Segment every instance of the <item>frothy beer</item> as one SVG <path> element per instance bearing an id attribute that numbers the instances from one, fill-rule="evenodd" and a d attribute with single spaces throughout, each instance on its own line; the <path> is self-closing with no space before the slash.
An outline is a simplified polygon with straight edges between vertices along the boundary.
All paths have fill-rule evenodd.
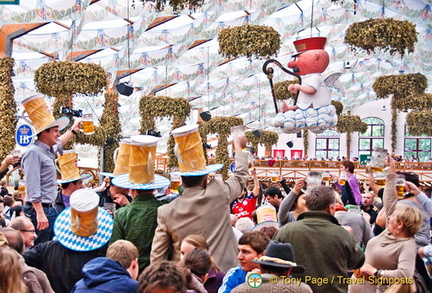
<path id="1" fill-rule="evenodd" d="M 93 191 L 88 189 L 81 189 L 76 191 L 72 194 L 70 198 L 71 214 L 71 231 L 76 235 L 83 237 L 87 237 L 92 235 L 97 232 L 98 223 L 97 218 L 99 198 L 97 194 Z"/>
<path id="2" fill-rule="evenodd" d="M 83 117 L 82 126 L 83 124 L 83 130 L 84 134 L 89 135 L 94 134 L 95 130 L 93 119 L 93 114 L 89 113 L 90 114 L 84 114 Z"/>
<path id="3" fill-rule="evenodd" d="M 346 179 L 342 178 L 339 178 L 338 183 L 341 185 L 345 185 L 346 183 Z"/>
<path id="4" fill-rule="evenodd" d="M 178 160 L 180 172 L 186 172 L 197 171 L 206 169 L 206 163 L 204 155 L 204 152 L 200 135 L 198 131 L 198 125 L 187 125 L 173 130 L 172 132 L 175 142 L 175 147 L 174 151 Z"/>
<path id="5" fill-rule="evenodd" d="M 370 168 L 371 172 L 378 173 L 382 172 L 383 170 L 383 168 L 375 166 L 371 166 Z"/>
<path id="6" fill-rule="evenodd" d="M 380 186 L 382 186 L 380 187 L 385 186 L 386 182 L 386 179 L 384 178 L 379 178 L 381 179 L 376 179 L 374 180 L 376 185 Z"/>
<path id="7" fill-rule="evenodd" d="M 158 138 L 153 136 L 143 135 L 131 136 L 131 151 L 129 161 L 129 181 L 136 184 L 146 184 L 154 182 L 154 163 L 156 156 L 156 150 Z"/>
<path id="8" fill-rule="evenodd" d="M 402 198 L 404 197 L 405 187 L 404 185 L 396 185 L 397 197 L 398 198 Z"/>

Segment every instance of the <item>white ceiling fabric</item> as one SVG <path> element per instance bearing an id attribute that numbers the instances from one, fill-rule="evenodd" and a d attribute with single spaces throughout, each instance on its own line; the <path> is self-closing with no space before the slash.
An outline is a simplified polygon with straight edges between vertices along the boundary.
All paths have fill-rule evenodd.
<path id="1" fill-rule="evenodd" d="M 296 1 L 256 0 L 251 1 L 231 0 L 205 1 L 205 5 L 194 12 L 184 11 L 176 16 L 169 7 L 165 11 L 156 12 L 150 1 L 144 7 L 139 0 L 135 0 L 135 8 L 129 8 L 133 0 L 23 0 L 21 5 L 0 5 L 0 25 L 20 23 L 48 23 L 14 40 L 12 57 L 16 59 L 14 82 L 16 89 L 15 99 L 19 102 L 36 92 L 33 80 L 34 70 L 50 60 L 49 54 L 62 61 L 71 53 L 89 50 L 98 50 L 94 53 L 76 61 L 98 63 L 115 78 L 119 70 L 138 69 L 135 73 L 119 80 L 129 82 L 141 90 L 128 97 L 120 96 L 120 108 L 123 136 L 137 134 L 140 119 L 138 105 L 140 96 L 150 93 L 155 87 L 167 84 L 172 85 L 156 94 L 174 97 L 183 97 L 189 99 L 193 107 L 210 110 L 213 116 L 239 116 L 251 128 L 274 130 L 268 122 L 275 114 L 268 78 L 261 70 L 265 60 L 238 58 L 228 61 L 219 52 L 217 35 L 221 28 L 249 23 L 273 26 L 282 36 L 282 47 L 275 59 L 286 65 L 294 51 L 293 41 L 300 38 L 320 35 L 328 38 L 326 49 L 330 53 L 331 61 L 326 73 L 342 72 L 340 79 L 345 89 L 345 96 L 334 90 L 333 99 L 341 100 L 347 110 L 376 99 L 372 86 L 375 78 L 382 75 L 421 72 L 432 83 L 432 16 L 430 0 L 383 1 L 373 0 L 358 0 L 355 8 L 354 1 L 348 0 L 335 4 L 328 0 L 315 0 L 313 4 L 313 25 L 311 30 L 312 0 Z M 416 25 L 419 40 L 415 47 L 415 52 L 401 57 L 382 53 L 371 55 L 361 52 L 354 54 L 343 42 L 345 31 L 351 23 L 379 17 L 392 17 L 398 20 L 409 20 Z M 75 107 L 83 109 L 91 108 L 98 114 L 102 113 L 103 96 L 89 98 L 79 97 L 74 99 Z M 275 68 L 274 83 L 291 77 Z M 159 18 L 174 16 L 171 20 L 149 29 L 150 25 Z M 163 131 L 169 129 L 168 120 L 157 125 Z M 343 69 L 347 61 L 355 65 L 351 69 Z M 201 40 L 201 44 L 191 48 L 194 43 Z"/>

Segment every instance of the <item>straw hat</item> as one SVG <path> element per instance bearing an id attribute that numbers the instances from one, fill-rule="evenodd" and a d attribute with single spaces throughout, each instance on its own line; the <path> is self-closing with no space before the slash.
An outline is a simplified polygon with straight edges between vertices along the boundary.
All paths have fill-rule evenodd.
<path id="1" fill-rule="evenodd" d="M 167 187 L 171 184 L 170 180 L 160 175 L 154 174 L 154 154 L 151 149 L 155 150 L 157 144 L 158 138 L 153 136 L 143 135 L 131 136 L 131 145 L 129 159 L 128 163 L 129 167 L 128 166 L 129 173 L 118 175 L 112 179 L 112 184 L 123 188 L 130 189 L 144 190 L 157 189 Z M 135 176 L 138 174 L 133 174 L 133 181 L 130 175 L 130 172 L 139 172 L 143 176 Z M 147 166 L 146 171 L 145 169 L 136 166 Z M 145 158 L 148 162 L 144 162 Z M 142 154 L 139 156 L 136 154 Z"/>
<path id="2" fill-rule="evenodd" d="M 64 210 L 57 217 L 54 224 L 54 232 L 58 241 L 67 248 L 76 251 L 89 251 L 97 249 L 101 247 L 107 243 L 111 237 L 113 226 L 113 218 L 105 209 L 98 207 L 99 197 L 96 192 L 89 189 L 81 189 L 74 192 L 70 197 L 70 203 L 71 207 Z M 78 225 L 80 229 L 86 231 L 90 231 L 95 230 L 88 236 L 79 236 L 77 230 L 73 228 Z"/>
<path id="3" fill-rule="evenodd" d="M 76 164 L 77 158 L 77 156 L 74 150 L 67 150 L 69 151 L 64 151 L 63 155 L 59 155 L 57 161 L 58 162 L 62 162 L 59 166 L 58 170 L 61 175 L 61 180 L 58 180 L 58 183 L 61 184 L 68 183 L 76 181 L 80 179 L 84 180 L 89 178 L 92 176 L 89 174 L 85 174 L 81 175 L 79 169 Z M 62 158 L 69 158 L 69 160 L 63 162 Z"/>
<path id="4" fill-rule="evenodd" d="M 179 167 L 180 171 L 173 172 L 170 174 L 185 176 L 199 176 L 206 175 L 210 173 L 214 172 L 222 168 L 224 164 L 215 164 L 206 166 L 206 162 L 203 149 L 202 144 L 201 138 L 198 131 L 198 127 L 197 123 L 192 125 L 188 125 L 177 128 L 172 131 L 173 136 L 176 143 L 174 151 L 176 155 L 179 162 Z M 187 144 L 188 152 L 196 154 L 189 158 L 182 158 L 185 156 L 185 152 L 178 151 Z M 186 141 L 179 138 L 186 136 L 189 136 L 187 143 Z M 193 133 L 196 135 L 189 135 Z"/>
<path id="5" fill-rule="evenodd" d="M 58 126 L 59 130 L 63 130 L 69 124 L 70 120 L 67 116 L 62 116 L 56 120 L 53 115 L 45 99 L 42 95 L 38 94 L 29 97 L 22 101 L 22 103 L 28 115 L 35 130 L 35 135 L 36 135 L 43 131 L 52 127 Z"/>

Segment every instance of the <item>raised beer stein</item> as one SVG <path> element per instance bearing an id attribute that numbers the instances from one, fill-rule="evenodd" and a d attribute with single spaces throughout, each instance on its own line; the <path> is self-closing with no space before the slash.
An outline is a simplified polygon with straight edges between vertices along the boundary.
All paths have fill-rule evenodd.
<path id="1" fill-rule="evenodd" d="M 94 134 L 95 132 L 95 130 L 93 118 L 93 114 L 91 113 L 85 113 L 87 114 L 83 114 L 82 119 L 83 119 L 82 123 L 83 127 L 82 131 L 83 129 L 84 134 L 89 135 Z"/>
<path id="2" fill-rule="evenodd" d="M 371 171 L 375 173 L 378 173 L 383 171 L 385 165 L 387 154 L 387 149 L 379 148 L 374 148 L 372 152 L 371 161 L 370 159 L 369 166 Z"/>
<path id="3" fill-rule="evenodd" d="M 338 183 L 341 185 L 345 185 L 348 178 L 347 173 L 345 171 L 341 171 L 340 176 L 338 180 Z"/>
<path id="4" fill-rule="evenodd" d="M 404 199 L 405 187 L 405 175 L 403 174 L 396 174 L 396 189 L 397 193 L 396 195 L 397 199 Z"/>
<path id="5" fill-rule="evenodd" d="M 374 175 L 374 181 L 377 186 L 381 188 L 383 188 L 385 186 L 386 182 L 386 174 L 383 172 L 379 172 Z"/>

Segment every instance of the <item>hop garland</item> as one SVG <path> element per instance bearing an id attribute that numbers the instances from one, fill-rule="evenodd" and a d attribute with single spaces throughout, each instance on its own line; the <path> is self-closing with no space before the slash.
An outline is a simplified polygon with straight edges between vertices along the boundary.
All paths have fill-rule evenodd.
<path id="1" fill-rule="evenodd" d="M 105 102 L 103 108 L 104 109 L 101 117 L 100 122 L 103 127 L 105 131 L 106 139 L 104 154 L 104 171 L 109 172 L 113 172 L 115 167 L 114 156 L 114 152 L 117 147 L 119 147 L 119 142 L 121 138 L 121 126 L 118 109 L 118 93 L 113 91 L 105 93 Z"/>
<path id="2" fill-rule="evenodd" d="M 186 119 L 190 114 L 191 106 L 187 100 L 183 98 L 174 98 L 163 96 L 156 96 L 146 95 L 141 98 L 139 106 L 141 118 L 141 125 L 140 132 L 145 133 L 147 129 L 155 130 L 155 117 L 173 117 L 173 123 L 172 130 L 183 125 Z M 171 168 L 178 165 L 177 159 L 174 153 L 174 147 L 175 143 L 171 134 L 167 143 L 167 153 L 169 157 L 168 168 Z"/>
<path id="3" fill-rule="evenodd" d="M 16 103 L 14 99 L 14 94 L 15 90 L 12 81 L 12 75 L 14 63 L 14 59 L 9 57 L 0 58 L 0 110 L 1 114 L 0 119 L 1 130 L 0 149 L 0 158 L 3 159 L 14 149 L 15 145 L 15 131 L 17 123 L 16 110 Z"/>
<path id="4" fill-rule="evenodd" d="M 213 117 L 210 121 L 206 122 L 203 126 L 203 131 L 208 134 L 215 133 L 219 135 L 218 143 L 218 147 L 216 149 L 216 156 L 215 163 L 221 163 L 225 166 L 217 172 L 221 173 L 224 180 L 228 179 L 228 170 L 229 164 L 228 145 L 227 138 L 230 133 L 230 128 L 234 126 L 243 125 L 243 120 L 238 117 Z"/>
<path id="5" fill-rule="evenodd" d="M 279 33 L 271 27 L 247 24 L 245 25 L 224 29 L 219 33 L 218 37 L 220 52 L 224 56 L 228 58 L 235 58 L 241 56 L 246 56 L 247 58 L 256 57 L 258 58 L 263 57 L 269 57 L 276 54 L 280 48 L 281 38 Z"/>
<path id="6" fill-rule="evenodd" d="M 432 136 L 432 111 L 430 110 L 417 110 L 415 111 L 411 111 L 411 112 L 407 114 L 406 120 L 408 128 L 408 132 L 412 135 L 418 136 L 423 135 Z"/>
<path id="7" fill-rule="evenodd" d="M 346 32 L 344 42 L 356 48 L 364 50 L 369 54 L 372 53 L 376 53 L 381 50 L 381 51 L 388 52 L 393 55 L 397 52 L 403 56 L 406 50 L 409 54 L 414 51 L 414 45 L 417 41 L 417 37 L 416 26 L 410 22 L 406 21 L 400 21 L 389 18 L 383 19 L 372 19 L 365 21 L 351 24 Z"/>
<path id="8" fill-rule="evenodd" d="M 423 75 L 419 73 L 414 74 L 406 74 L 382 76 L 377 78 L 373 84 L 373 88 L 376 93 L 378 98 L 386 98 L 392 95 L 391 104 L 392 110 L 391 137 L 392 145 L 391 143 L 392 150 L 395 150 L 397 142 L 397 110 L 401 110 L 403 111 L 413 109 L 419 110 L 424 109 L 431 109 L 432 105 L 432 94 L 425 93 L 427 86 L 427 78 Z"/>
<path id="9" fill-rule="evenodd" d="M 251 144 L 253 148 L 257 149 L 259 143 L 260 144 L 264 146 L 265 146 L 266 150 L 271 150 L 271 147 L 278 142 L 279 137 L 277 133 L 272 131 L 261 130 L 261 135 L 258 137 L 253 134 L 253 132 L 249 131 L 245 133 L 247 140 Z"/>
<path id="10" fill-rule="evenodd" d="M 361 121 L 360 117 L 357 115 L 349 115 L 351 114 L 345 115 L 343 114 L 338 116 L 338 122 L 336 126 L 338 132 L 341 133 L 345 133 L 360 132 L 362 133 L 366 131 L 368 126 L 366 122 Z"/>
<path id="11" fill-rule="evenodd" d="M 338 116 L 342 114 L 344 106 L 343 106 L 342 102 L 336 100 L 332 100 L 331 103 L 336 109 L 336 113 Z"/>
<path id="12" fill-rule="evenodd" d="M 297 81 L 293 80 L 286 80 L 288 81 L 277 82 L 274 84 L 274 88 L 275 96 L 277 100 L 281 100 L 294 99 L 296 95 L 288 90 L 289 85 L 297 83 Z"/>
<path id="13" fill-rule="evenodd" d="M 386 98 L 393 94 L 396 94 L 400 97 L 405 98 L 414 94 L 422 93 L 426 90 L 427 86 L 427 78 L 423 75 L 419 73 L 413 74 L 405 74 L 395 75 L 381 76 L 376 79 L 373 85 L 373 88 L 376 93 L 378 98 Z"/>
<path id="14" fill-rule="evenodd" d="M 194 10 L 197 8 L 202 6 L 205 0 L 157 0 L 156 1 L 152 1 L 156 4 L 156 10 L 160 11 L 164 9 L 168 4 L 173 7 L 173 11 L 175 12 L 179 12 L 184 9 L 186 8 L 190 10 Z M 138 0 L 143 3 L 143 4 L 150 1 L 148 0 Z M 135 0 L 132 0 L 132 7 L 136 6 L 135 5 Z"/>
<path id="15" fill-rule="evenodd" d="M 54 62 L 46 63 L 39 67 L 35 72 L 35 78 L 36 87 L 39 92 L 48 96 L 56 97 L 68 95 L 71 96 L 77 93 L 84 95 L 96 95 L 102 92 L 107 83 L 107 75 L 102 67 L 98 65 L 90 63 L 82 63 L 70 61 L 56 61 Z"/>

